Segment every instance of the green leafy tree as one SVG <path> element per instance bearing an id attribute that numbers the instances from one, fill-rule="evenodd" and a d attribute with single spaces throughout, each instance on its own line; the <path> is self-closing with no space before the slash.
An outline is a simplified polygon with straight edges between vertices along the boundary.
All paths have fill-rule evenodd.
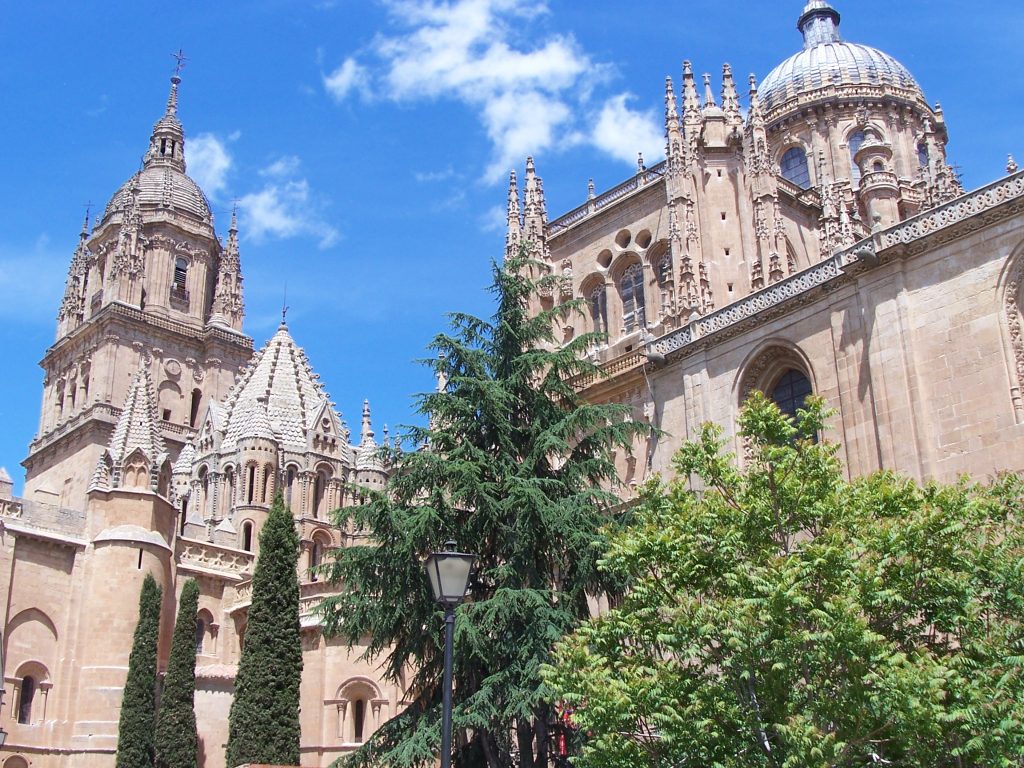
<path id="1" fill-rule="evenodd" d="M 278 493 L 259 535 L 259 551 L 253 578 L 252 601 L 249 609 L 245 643 L 238 668 L 235 694 L 230 711 L 227 765 L 231 767 L 246 763 L 298 765 L 300 741 L 299 696 L 302 661 L 299 613 L 299 590 L 297 570 L 299 542 L 292 516 Z"/>
<path id="2" fill-rule="evenodd" d="M 705 426 L 700 440 L 686 444 L 675 459 L 680 479 L 666 487 L 648 487 L 634 526 L 614 536 L 603 568 L 631 584 L 623 604 L 588 623 L 558 646 L 555 665 L 544 673 L 551 686 L 576 707 L 575 722 L 589 736 L 579 768 L 657 766 L 951 766 L 1021 766 L 1024 755 L 1024 550 L 1022 482 L 1010 475 L 989 484 L 921 485 L 886 472 L 846 482 L 833 444 L 816 441 L 824 416 L 821 400 L 811 400 L 794 425 L 759 393 L 748 404 L 740 419 L 748 458 L 742 471 L 727 452 L 720 428 Z M 692 474 L 701 481 L 695 494 L 685 479 Z"/>
<path id="3" fill-rule="evenodd" d="M 157 716 L 155 736 L 155 765 L 159 768 L 195 768 L 198 763 L 198 744 L 194 706 L 196 650 L 196 629 L 199 589 L 195 579 L 189 579 L 183 584 L 161 700 L 161 705 Z"/>
<path id="4" fill-rule="evenodd" d="M 123 695 L 119 720 L 116 768 L 143 768 L 154 765 L 154 732 L 157 665 L 157 653 L 162 591 L 151 574 L 147 574 L 141 588 L 139 604 L 139 618 L 136 626 Z"/>
<path id="5" fill-rule="evenodd" d="M 611 588 L 595 567 L 613 498 L 599 488 L 614 476 L 613 447 L 627 448 L 650 428 L 627 420 L 622 406 L 587 404 L 571 387 L 573 377 L 596 374 L 585 353 L 597 338 L 583 334 L 559 347 L 551 336 L 556 312 L 580 312 L 580 304 L 570 304 L 530 317 L 527 301 L 537 286 L 526 274 L 533 264 L 519 257 L 494 270 L 497 311 L 491 323 L 463 314 L 451 315 L 452 333 L 437 335 L 431 347 L 439 356 L 430 363 L 444 386 L 437 392 L 420 396 L 419 407 L 431 426 L 410 430 L 411 443 L 428 449 L 392 455 L 395 471 L 383 493 L 370 493 L 366 504 L 341 511 L 368 534 L 367 544 L 339 549 L 328 567 L 329 577 L 347 589 L 324 604 L 325 628 L 353 645 L 367 642 L 366 657 L 381 661 L 386 675 L 409 690 L 410 707 L 378 729 L 351 761 L 354 765 L 434 766 L 440 741 L 443 656 L 443 613 L 433 600 L 423 568 L 423 559 L 450 538 L 479 558 L 466 603 L 458 609 L 454 653 L 454 759 L 457 766 L 499 768 L 546 766 L 550 744 L 547 726 L 553 717 L 548 690 L 538 674 L 555 641 L 588 615 L 588 596 Z"/>

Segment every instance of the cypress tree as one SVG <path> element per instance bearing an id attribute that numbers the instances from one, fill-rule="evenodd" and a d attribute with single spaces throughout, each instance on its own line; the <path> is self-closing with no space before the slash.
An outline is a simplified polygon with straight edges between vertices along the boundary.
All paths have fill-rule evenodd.
<path id="1" fill-rule="evenodd" d="M 154 735 L 157 652 L 162 591 L 150 573 L 146 575 L 141 590 L 139 604 L 139 617 L 135 632 L 120 712 L 116 761 L 117 768 L 144 768 L 154 765 Z"/>
<path id="2" fill-rule="evenodd" d="M 630 451 L 638 437 L 650 435 L 650 426 L 627 418 L 623 405 L 586 403 L 573 386 L 574 381 L 600 375 L 586 354 L 600 340 L 593 334 L 579 334 L 567 342 L 553 338 L 556 319 L 587 310 L 582 300 L 566 302 L 531 315 L 530 298 L 538 288 L 557 290 L 559 276 L 542 276 L 540 286 L 527 275 L 538 267 L 520 256 L 495 269 L 496 312 L 491 322 L 460 314 L 452 315 L 453 331 L 434 338 L 432 367 L 446 386 L 419 399 L 428 427 L 411 429 L 408 441 L 430 449 L 391 454 L 395 469 L 384 493 L 368 493 L 368 503 L 339 511 L 369 534 L 366 543 L 337 549 L 328 574 L 344 591 L 324 604 L 325 629 L 352 645 L 368 642 L 367 657 L 378 657 L 389 679 L 405 682 L 411 700 L 407 709 L 380 727 L 350 759 L 350 766 L 436 766 L 442 705 L 443 613 L 434 601 L 423 569 L 423 558 L 451 537 L 462 550 L 477 554 L 477 567 L 466 602 L 457 610 L 454 653 L 454 726 L 458 734 L 454 764 L 460 768 L 531 768 L 548 764 L 551 744 L 548 726 L 555 716 L 540 670 L 555 642 L 589 616 L 588 595 L 617 592 L 622 587 L 607 580 L 596 562 L 605 547 L 605 527 L 617 523 L 612 509 L 617 500 L 601 488 L 615 476 L 613 450 Z"/>
<path id="3" fill-rule="evenodd" d="M 196 623 L 199 589 L 195 580 L 189 579 L 183 585 L 160 708 L 157 718 L 155 737 L 156 767 L 161 768 L 196 768 L 198 756 L 198 745 L 194 707 L 196 649 Z"/>
<path id="4" fill-rule="evenodd" d="M 252 602 L 249 611 L 245 643 L 237 672 L 235 696 L 230 710 L 227 761 L 229 768 L 246 763 L 298 765 L 300 740 L 299 695 L 302 660 L 299 615 L 299 591 L 297 569 L 299 542 L 292 517 L 279 493 L 275 499 L 259 537 L 259 553 L 253 578 Z"/>

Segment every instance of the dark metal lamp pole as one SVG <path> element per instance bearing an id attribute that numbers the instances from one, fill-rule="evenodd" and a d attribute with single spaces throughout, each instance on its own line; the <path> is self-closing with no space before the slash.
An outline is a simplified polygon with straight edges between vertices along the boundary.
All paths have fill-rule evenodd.
<path id="1" fill-rule="evenodd" d="M 464 599 L 475 556 L 455 551 L 455 541 L 448 541 L 445 545 L 446 551 L 431 554 L 426 558 L 425 567 L 435 599 L 445 608 L 445 629 L 441 763 L 442 768 L 450 768 L 451 762 L 452 710 L 452 679 L 455 609 Z"/>

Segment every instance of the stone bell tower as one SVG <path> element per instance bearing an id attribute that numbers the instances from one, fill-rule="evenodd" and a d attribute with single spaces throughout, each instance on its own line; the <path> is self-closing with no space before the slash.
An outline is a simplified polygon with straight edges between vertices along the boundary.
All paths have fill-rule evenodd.
<path id="1" fill-rule="evenodd" d="M 241 331 L 244 311 L 237 223 L 233 214 L 226 245 L 218 240 L 209 201 L 186 172 L 185 134 L 177 113 L 180 76 L 174 73 L 165 109 L 153 128 L 141 168 L 117 190 L 90 232 L 87 219 L 73 254 L 57 322 L 57 339 L 43 356 L 44 386 L 39 427 L 26 459 L 26 498 L 81 509 L 92 474 L 110 440 L 137 372 L 143 366 L 153 383 L 158 428 L 171 462 L 197 429 L 207 404 L 225 396 L 252 353 L 252 340 Z"/>

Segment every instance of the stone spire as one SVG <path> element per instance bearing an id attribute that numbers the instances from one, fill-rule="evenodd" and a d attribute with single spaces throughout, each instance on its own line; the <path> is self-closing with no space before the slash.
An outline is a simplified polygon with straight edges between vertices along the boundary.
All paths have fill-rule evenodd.
<path id="1" fill-rule="evenodd" d="M 666 157 L 668 161 L 669 176 L 676 175 L 682 171 L 685 160 L 685 144 L 678 111 L 676 97 L 671 77 L 666 77 L 665 92 Z"/>
<path id="2" fill-rule="evenodd" d="M 806 5 L 796 25 L 804 37 L 806 50 L 824 44 L 837 42 L 841 40 L 839 33 L 840 14 L 825 0 L 809 0 Z"/>
<path id="3" fill-rule="evenodd" d="M 374 432 L 372 428 L 369 401 L 364 399 L 362 415 L 361 437 L 356 464 L 357 471 L 373 471 L 379 473 L 385 472 L 380 448 L 374 438 Z"/>
<path id="4" fill-rule="evenodd" d="M 704 90 L 704 103 L 703 107 L 705 111 L 712 108 L 718 108 L 714 98 L 711 85 L 710 74 L 706 72 L 703 76 Z"/>
<path id="5" fill-rule="evenodd" d="M 740 126 L 743 124 L 738 95 L 730 64 L 726 63 L 723 67 L 722 91 L 721 95 L 722 103 L 722 108 L 726 114 L 730 125 Z"/>
<path id="6" fill-rule="evenodd" d="M 698 126 L 701 122 L 701 106 L 693 73 L 691 62 L 687 60 L 683 62 L 683 122 L 689 136 L 693 136 L 688 129 L 692 126 Z"/>
<path id="7" fill-rule="evenodd" d="M 86 245 L 88 237 L 89 214 L 87 210 L 77 245 L 72 257 L 69 267 L 64 296 L 58 314 L 57 339 L 61 338 L 80 324 L 84 318 L 89 264 L 89 251 Z"/>
<path id="8" fill-rule="evenodd" d="M 748 126 L 751 128 L 764 128 L 765 124 L 764 115 L 759 96 L 756 78 L 752 72 L 749 76 L 749 95 Z"/>
<path id="9" fill-rule="evenodd" d="M 546 202 L 544 196 L 542 179 L 537 175 L 533 158 L 528 156 L 526 164 L 526 171 L 524 187 L 524 201 L 523 234 L 525 240 L 530 244 L 531 256 L 535 258 L 543 258 L 546 254 L 546 244 L 545 231 L 547 220 Z"/>
<path id="10" fill-rule="evenodd" d="M 227 325 L 236 330 L 241 330 L 244 315 L 243 280 L 241 270 L 238 237 L 237 206 L 233 206 L 231 220 L 228 232 L 228 241 L 219 258 L 219 266 L 210 322 L 214 324 Z"/>
<path id="11" fill-rule="evenodd" d="M 507 203 L 507 227 L 505 256 L 506 260 L 511 258 L 517 254 L 521 245 L 523 234 L 519 198 L 519 192 L 516 174 L 513 169 L 510 173 Z"/>
<path id="12" fill-rule="evenodd" d="M 158 418 L 155 390 L 149 372 L 147 359 L 143 358 L 130 386 L 122 410 L 108 446 L 99 460 L 91 487 L 106 490 L 122 487 L 145 487 L 155 491 L 158 487 L 158 478 L 162 465 L 167 458 L 166 448 L 161 434 Z"/>

